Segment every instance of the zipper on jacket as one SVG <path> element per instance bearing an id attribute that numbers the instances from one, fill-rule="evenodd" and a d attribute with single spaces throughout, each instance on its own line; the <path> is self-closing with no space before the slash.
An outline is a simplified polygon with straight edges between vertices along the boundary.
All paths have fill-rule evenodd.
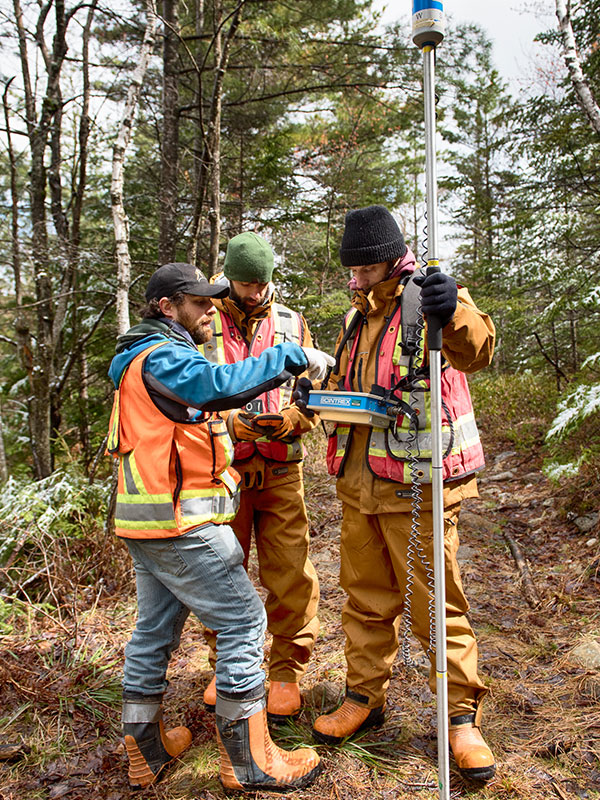
<path id="1" fill-rule="evenodd" d="M 212 466 L 211 470 L 212 482 L 218 485 L 222 482 L 220 480 L 216 475 L 216 453 L 215 438 L 212 429 L 214 425 L 214 421 L 210 421 L 206 424 L 208 425 L 209 438 L 211 447 L 212 457 Z"/>
<path id="2" fill-rule="evenodd" d="M 182 488 L 183 478 L 181 464 L 176 445 L 174 443 L 173 445 L 175 452 L 175 465 L 176 483 L 175 490 L 173 494 L 173 504 L 175 509 L 179 500 L 179 496 Z"/>

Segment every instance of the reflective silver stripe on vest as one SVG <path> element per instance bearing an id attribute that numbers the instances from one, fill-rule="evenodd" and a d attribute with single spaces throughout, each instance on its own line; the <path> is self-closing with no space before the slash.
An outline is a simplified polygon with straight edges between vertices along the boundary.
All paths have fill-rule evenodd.
<path id="1" fill-rule="evenodd" d="M 296 461 L 302 460 L 303 456 L 302 444 L 298 438 L 295 441 L 287 445 L 287 461 Z"/>
<path id="2" fill-rule="evenodd" d="M 409 451 L 406 446 L 410 441 L 410 434 L 402 431 L 397 431 L 397 438 L 389 431 L 379 428 L 373 428 L 370 439 L 369 452 L 371 456 L 383 458 L 387 457 L 386 436 L 390 452 L 394 458 L 401 460 L 409 459 L 412 455 L 430 460 L 432 452 L 432 436 L 430 431 L 424 432 L 419 432 L 415 446 Z M 442 453 L 447 453 L 451 440 L 451 433 L 448 426 L 444 426 L 442 432 Z"/>
<path id="3" fill-rule="evenodd" d="M 273 345 L 285 342 L 293 342 L 300 345 L 301 326 L 298 314 L 279 303 L 273 302 L 271 309 L 271 314 L 273 321 Z M 279 409 L 290 404 L 292 391 L 296 378 L 292 378 L 279 387 L 280 396 L 279 405 Z"/>
<path id="4" fill-rule="evenodd" d="M 118 500 L 116 506 L 116 520 L 128 522 L 137 522 L 141 521 L 146 522 L 161 521 L 159 522 L 171 521 L 175 522 L 174 511 L 172 502 L 168 503 L 129 503 L 123 500 Z"/>
<path id="5" fill-rule="evenodd" d="M 452 451 L 457 453 L 468 449 L 479 443 L 480 439 L 474 415 L 471 411 L 457 419 L 454 423 L 454 427 L 455 439 Z"/>
<path id="6" fill-rule="evenodd" d="M 134 479 L 130 462 L 131 454 L 130 452 L 122 457 L 122 461 L 123 473 L 127 494 L 132 495 L 139 495 L 140 493 L 139 489 L 138 489 Z"/>
<path id="7" fill-rule="evenodd" d="M 222 515 L 226 513 L 227 499 L 224 495 L 216 496 L 181 498 L 180 503 L 183 517 L 201 517 L 210 516 L 214 514 Z"/>

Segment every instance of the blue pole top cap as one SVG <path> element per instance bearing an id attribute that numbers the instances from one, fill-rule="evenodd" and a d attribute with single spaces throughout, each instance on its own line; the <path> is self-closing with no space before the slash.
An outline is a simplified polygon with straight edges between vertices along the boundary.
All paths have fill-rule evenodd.
<path id="1" fill-rule="evenodd" d="M 443 40 L 445 31 L 445 20 L 443 8 L 443 3 L 439 0 L 413 0 L 413 13 L 412 17 L 413 37 L 413 41 L 417 46 L 422 47 L 426 45 L 437 45 Z"/>

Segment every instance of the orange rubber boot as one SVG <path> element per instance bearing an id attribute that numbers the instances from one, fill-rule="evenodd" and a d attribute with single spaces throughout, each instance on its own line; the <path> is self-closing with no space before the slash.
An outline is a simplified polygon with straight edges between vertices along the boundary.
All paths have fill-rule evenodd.
<path id="1" fill-rule="evenodd" d="M 474 781 L 486 782 L 492 779 L 495 773 L 495 765 L 494 758 L 479 729 L 472 720 L 466 723 L 449 725 L 449 743 L 459 770 L 464 777 Z"/>
<path id="2" fill-rule="evenodd" d="M 213 713 L 215 712 L 216 696 L 216 675 L 214 675 L 204 691 L 203 696 L 203 702 L 206 710 Z"/>
<path id="3" fill-rule="evenodd" d="M 286 792 L 305 787 L 314 781 L 322 767 L 319 757 L 313 749 L 309 748 L 287 751 L 280 748 L 273 742 L 269 733 L 264 698 L 255 698 L 237 703 L 231 696 L 223 700 L 219 692 L 217 699 L 217 736 L 220 753 L 220 779 L 224 789 L 251 792 L 262 790 Z M 238 713 L 249 713 L 248 717 L 236 719 Z M 221 715 L 224 709 L 227 716 Z"/>
<path id="4" fill-rule="evenodd" d="M 346 698 L 341 706 L 334 712 L 319 716 L 315 721 L 312 732 L 316 739 L 326 744 L 338 744 L 348 737 L 360 731 L 370 728 L 378 727 L 383 724 L 385 718 L 383 706 L 372 708 L 353 702 Z"/>
<path id="5" fill-rule="evenodd" d="M 273 724 L 280 724 L 291 718 L 294 719 L 300 716 L 302 701 L 298 683 L 271 681 L 268 695 L 267 712 L 268 721 Z"/>
<path id="6" fill-rule="evenodd" d="M 146 787 L 158 780 L 164 768 L 182 753 L 191 744 L 192 736 L 188 728 L 181 726 L 165 732 L 162 720 L 157 722 L 145 723 L 125 723 L 124 728 L 124 738 L 129 761 L 128 775 L 131 788 L 137 789 Z"/>

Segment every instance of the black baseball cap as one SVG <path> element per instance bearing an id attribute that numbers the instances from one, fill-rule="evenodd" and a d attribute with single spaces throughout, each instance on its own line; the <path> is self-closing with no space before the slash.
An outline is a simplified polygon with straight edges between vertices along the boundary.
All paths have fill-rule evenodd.
<path id="1" fill-rule="evenodd" d="M 164 297 L 171 297 L 178 292 L 198 296 L 223 298 L 229 294 L 229 287 L 223 284 L 211 284 L 197 267 L 185 262 L 172 262 L 164 265 L 157 269 L 151 277 L 148 283 L 145 295 L 147 301 Z"/>

